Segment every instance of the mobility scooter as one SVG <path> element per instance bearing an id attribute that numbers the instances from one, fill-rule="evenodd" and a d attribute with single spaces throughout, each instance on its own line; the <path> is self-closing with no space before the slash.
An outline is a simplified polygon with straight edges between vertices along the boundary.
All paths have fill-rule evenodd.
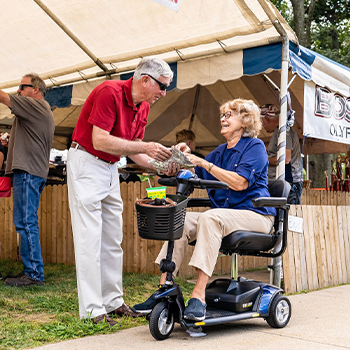
<path id="1" fill-rule="evenodd" d="M 176 206 L 168 207 L 136 204 L 137 220 L 140 237 L 147 239 L 164 240 L 169 241 L 166 258 L 161 261 L 159 268 L 162 273 L 167 272 L 166 284 L 161 285 L 154 295 L 158 302 L 147 317 L 151 334 L 157 340 L 163 340 L 169 337 L 173 330 L 175 322 L 179 323 L 193 336 L 206 335 L 201 332 L 202 327 L 253 318 L 264 318 L 271 327 L 282 328 L 288 324 L 291 316 L 291 305 L 289 299 L 282 295 L 282 289 L 266 283 L 246 279 L 238 276 L 237 255 L 246 255 L 266 257 L 278 257 L 286 250 L 288 214 L 289 207 L 287 200 L 290 187 L 284 180 L 269 180 L 268 186 L 271 197 L 263 197 L 252 200 L 255 207 L 264 206 L 275 207 L 277 212 L 273 227 L 273 232 L 269 235 L 256 232 L 236 231 L 223 238 L 220 253 L 232 255 L 232 262 L 231 279 L 219 278 L 208 284 L 206 291 L 206 301 L 207 305 L 206 318 L 202 321 L 191 321 L 184 318 L 185 303 L 180 286 L 174 282 L 172 274 L 175 268 L 172 256 L 175 240 L 180 238 L 182 234 L 187 207 L 210 207 L 210 201 L 206 198 L 188 198 L 195 188 L 228 188 L 227 184 L 218 181 L 195 178 L 190 171 L 180 171 L 176 177 L 159 179 L 159 184 L 176 187 L 176 195 L 168 195 L 169 198 L 176 202 Z"/>

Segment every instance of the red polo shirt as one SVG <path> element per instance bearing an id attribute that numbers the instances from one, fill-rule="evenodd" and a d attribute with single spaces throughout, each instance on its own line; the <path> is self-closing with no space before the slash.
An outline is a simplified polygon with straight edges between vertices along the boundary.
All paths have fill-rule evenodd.
<path id="1" fill-rule="evenodd" d="M 112 135 L 128 140 L 143 139 L 145 127 L 146 126 L 150 107 L 149 103 L 143 102 L 137 106 L 133 102 L 131 92 L 131 88 L 132 78 L 125 81 L 106 81 L 96 87 L 90 94 L 84 104 L 80 114 L 71 139 L 75 141 L 85 148 L 91 154 L 104 160 L 115 162 L 119 161 L 120 157 L 101 151 L 95 150 L 92 144 L 92 133 L 93 125 L 107 131 Z"/>

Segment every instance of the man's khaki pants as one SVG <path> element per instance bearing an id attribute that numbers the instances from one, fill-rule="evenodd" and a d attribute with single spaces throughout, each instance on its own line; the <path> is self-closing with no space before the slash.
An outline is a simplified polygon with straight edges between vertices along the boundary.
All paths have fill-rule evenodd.
<path id="1" fill-rule="evenodd" d="M 122 273 L 123 263 L 123 252 L 121 246 L 123 233 L 122 216 L 123 205 L 120 192 L 119 174 L 116 164 L 111 165 L 84 151 L 71 148 L 68 153 L 67 171 L 68 191 L 74 242 L 76 268 L 80 318 L 93 318 L 119 308 L 123 303 Z"/>

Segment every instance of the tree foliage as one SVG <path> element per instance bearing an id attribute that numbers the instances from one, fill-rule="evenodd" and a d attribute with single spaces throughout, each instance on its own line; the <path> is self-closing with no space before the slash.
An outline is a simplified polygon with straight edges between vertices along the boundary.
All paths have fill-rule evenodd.
<path id="1" fill-rule="evenodd" d="M 350 50 L 349 52 L 350 36 L 349 32 L 350 26 L 350 0 L 318 0 L 315 7 L 315 15 L 314 24 L 312 27 L 313 48 L 317 51 L 334 60 L 345 65 L 350 66 Z"/>
<path id="2" fill-rule="evenodd" d="M 350 0 L 270 0 L 278 8 L 282 15 L 294 30 L 301 45 L 312 49 L 317 52 L 342 64 L 350 66 L 350 8 Z"/>

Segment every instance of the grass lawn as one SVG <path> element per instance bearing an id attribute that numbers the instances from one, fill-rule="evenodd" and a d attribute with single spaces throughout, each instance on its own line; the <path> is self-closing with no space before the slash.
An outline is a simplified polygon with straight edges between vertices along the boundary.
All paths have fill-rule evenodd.
<path id="1" fill-rule="evenodd" d="M 75 267 L 61 264 L 45 264 L 45 286 L 17 287 L 6 287 L 0 280 L 0 349 L 27 349 L 65 340 L 98 334 L 105 334 L 114 333 L 120 330 L 147 324 L 145 318 L 134 319 L 127 317 L 117 317 L 118 326 L 112 328 L 107 324 L 96 325 L 90 320 L 80 320 L 78 310 L 78 301 L 76 283 Z M 131 306 L 145 300 L 150 294 L 154 292 L 159 282 L 159 276 L 155 276 L 139 274 L 124 274 L 123 284 L 124 288 L 124 298 L 126 303 Z M 18 274 L 22 269 L 22 263 L 7 261 L 0 261 L 0 271 L 4 277 L 8 274 Z M 186 301 L 194 285 L 178 278 L 176 283 L 180 283 L 184 293 Z"/>

